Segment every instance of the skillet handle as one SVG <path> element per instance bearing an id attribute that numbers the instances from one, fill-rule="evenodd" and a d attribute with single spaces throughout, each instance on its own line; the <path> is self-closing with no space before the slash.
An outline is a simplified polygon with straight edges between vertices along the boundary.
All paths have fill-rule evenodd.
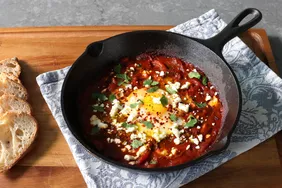
<path id="1" fill-rule="evenodd" d="M 230 40 L 236 36 L 246 31 L 250 28 L 257 24 L 262 18 L 262 15 L 260 11 L 254 8 L 249 8 L 244 10 L 235 17 L 222 31 L 215 36 L 209 39 L 205 40 L 200 40 L 201 43 L 212 50 L 218 55 L 222 57 L 222 50 L 224 45 Z M 241 25 L 239 25 L 242 20 L 248 16 L 248 15 L 252 15 L 253 17 L 252 19 L 245 23 Z"/>

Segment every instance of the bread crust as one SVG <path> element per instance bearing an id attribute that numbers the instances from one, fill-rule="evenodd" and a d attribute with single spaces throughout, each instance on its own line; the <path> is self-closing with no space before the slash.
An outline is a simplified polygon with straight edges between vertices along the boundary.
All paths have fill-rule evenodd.
<path id="1" fill-rule="evenodd" d="M 6 172 L 7 171 L 11 168 L 23 157 L 31 150 L 31 146 L 32 146 L 38 134 L 38 123 L 34 117 L 28 114 L 24 113 L 7 112 L 5 115 L 0 118 L 0 122 L 3 119 L 8 118 L 12 118 L 18 116 L 28 116 L 33 120 L 35 124 L 35 128 L 34 132 L 33 132 L 28 145 L 24 148 L 22 152 L 17 155 L 14 159 L 13 163 L 7 166 L 3 166 L 3 168 L 0 168 L 0 173 Z"/>

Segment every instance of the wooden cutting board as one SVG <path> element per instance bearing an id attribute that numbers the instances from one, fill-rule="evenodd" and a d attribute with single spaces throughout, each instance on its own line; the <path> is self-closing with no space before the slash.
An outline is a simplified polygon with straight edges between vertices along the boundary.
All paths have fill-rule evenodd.
<path id="1" fill-rule="evenodd" d="M 84 50 L 87 45 L 91 42 L 104 39 L 117 34 L 129 31 L 136 30 L 150 29 L 163 30 L 170 28 L 170 26 L 95 26 L 93 27 L 61 27 L 39 28 L 10 28 L 0 29 L 0 59 L 17 56 L 19 59 L 23 70 L 21 78 L 30 95 L 29 101 L 33 108 L 34 115 L 39 123 L 39 133 L 33 150 L 28 154 L 11 170 L 8 173 L 0 175 L 0 187 L 87 187 L 74 160 L 67 144 L 48 108 L 44 100 L 36 83 L 35 78 L 41 73 L 62 68 L 71 65 L 74 61 Z M 258 187 L 281 187 L 282 172 L 279 159 L 278 149 L 282 146 L 282 140 L 280 135 L 280 142 L 277 138 L 277 146 L 274 138 L 270 139 L 251 150 L 237 157 L 211 172 L 190 183 L 187 187 L 247 187 L 251 186 Z M 277 70 L 266 33 L 263 29 L 252 29 L 242 35 L 243 40 L 248 44 L 263 61 L 268 63 L 273 70 Z"/>

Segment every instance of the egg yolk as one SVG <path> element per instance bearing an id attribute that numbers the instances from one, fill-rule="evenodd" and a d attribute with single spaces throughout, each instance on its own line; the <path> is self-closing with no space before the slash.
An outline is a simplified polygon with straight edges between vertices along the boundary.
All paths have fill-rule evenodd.
<path id="1" fill-rule="evenodd" d="M 148 112 L 153 113 L 159 115 L 164 113 L 168 110 L 161 104 L 160 100 L 162 96 L 162 94 L 158 92 L 159 93 L 155 92 L 157 93 L 146 93 L 146 94 L 143 101 L 144 101 L 144 107 Z"/>

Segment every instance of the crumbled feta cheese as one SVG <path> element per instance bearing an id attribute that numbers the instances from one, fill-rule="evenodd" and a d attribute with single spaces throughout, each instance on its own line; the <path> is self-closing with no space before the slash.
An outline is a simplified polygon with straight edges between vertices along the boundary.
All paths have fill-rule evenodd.
<path id="1" fill-rule="evenodd" d="M 182 85 L 180 89 L 188 89 L 188 88 L 190 84 L 191 83 L 187 82 L 186 83 Z"/>
<path id="2" fill-rule="evenodd" d="M 137 136 L 142 142 L 146 142 L 147 137 L 145 133 L 140 133 L 140 131 L 137 135 Z"/>
<path id="3" fill-rule="evenodd" d="M 164 76 L 165 75 L 164 71 L 162 71 L 158 74 L 161 76 Z"/>
<path id="4" fill-rule="evenodd" d="M 144 145 L 142 146 L 141 146 L 136 154 L 138 158 L 143 152 L 145 152 L 147 148 L 147 147 L 148 146 Z"/>
<path id="5" fill-rule="evenodd" d="M 201 129 L 201 127 L 199 126 L 195 127 L 198 129 Z"/>
<path id="6" fill-rule="evenodd" d="M 126 128 L 125 132 L 127 133 L 132 132 L 133 132 L 138 128 L 135 126 L 130 127 Z"/>
<path id="7" fill-rule="evenodd" d="M 131 140 L 133 140 L 139 137 L 135 134 L 131 134 L 130 137 Z"/>
<path id="8" fill-rule="evenodd" d="M 128 114 L 132 111 L 131 110 L 130 106 L 125 105 L 124 108 L 119 112 L 124 115 L 130 115 Z"/>
<path id="9" fill-rule="evenodd" d="M 181 142 L 180 138 L 178 137 L 174 139 L 174 143 L 177 145 L 179 145 Z"/>
<path id="10" fill-rule="evenodd" d="M 125 89 L 132 89 L 132 85 L 130 84 L 126 84 L 125 87 Z"/>
<path id="11" fill-rule="evenodd" d="M 196 145 L 199 145 L 199 140 L 197 138 L 193 138 L 193 137 L 192 135 L 189 139 L 190 141 Z"/>
<path id="12" fill-rule="evenodd" d="M 189 104 L 178 103 L 178 109 L 183 110 L 181 111 L 188 112 L 189 110 Z"/>
<path id="13" fill-rule="evenodd" d="M 130 67 L 129 69 L 133 71 L 135 70 L 134 67 Z"/>
<path id="14" fill-rule="evenodd" d="M 199 142 L 202 142 L 203 138 L 203 136 L 204 135 L 200 134 L 196 137 L 198 137 Z"/>
<path id="15" fill-rule="evenodd" d="M 133 112 L 132 110 L 127 119 L 127 122 L 133 121 L 137 116 L 138 114 L 137 110 L 133 110 Z"/>
<path id="16" fill-rule="evenodd" d="M 197 72 L 197 70 L 195 69 L 191 70 L 194 72 Z"/>
<path id="17" fill-rule="evenodd" d="M 216 123 L 212 123 L 212 126 L 216 125 L 214 124 Z"/>
<path id="18" fill-rule="evenodd" d="M 159 142 L 163 139 L 166 138 L 167 135 L 165 130 L 163 129 L 155 129 L 154 128 L 152 137 L 158 142 Z"/>
<path id="19" fill-rule="evenodd" d="M 190 149 L 190 145 L 187 145 L 186 150 L 189 150 Z"/>
<path id="20" fill-rule="evenodd" d="M 133 90 L 137 90 L 138 88 L 136 85 L 133 89 Z"/>
<path id="21" fill-rule="evenodd" d="M 177 92 L 180 87 L 181 84 L 179 82 L 175 82 L 175 83 L 168 82 L 168 86 L 173 90 Z M 167 85 L 166 84 L 166 86 L 167 86 Z"/>
<path id="22" fill-rule="evenodd" d="M 173 155 L 175 155 L 177 151 L 177 149 L 173 147 L 172 146 L 171 153 Z"/>
<path id="23" fill-rule="evenodd" d="M 135 160 L 137 159 L 137 157 L 130 155 L 126 155 L 125 154 L 124 159 L 128 161 Z"/>
<path id="24" fill-rule="evenodd" d="M 112 103 L 112 107 L 110 112 L 110 116 L 112 117 L 115 116 L 118 111 L 119 108 L 121 108 L 120 103 L 117 99 L 114 99 Z"/>
<path id="25" fill-rule="evenodd" d="M 161 104 L 160 97 L 152 97 L 152 99 L 153 103 L 157 104 Z"/>
<path id="26" fill-rule="evenodd" d="M 108 125 L 102 122 L 96 115 L 92 115 L 90 119 L 90 121 L 91 125 L 95 126 L 99 126 L 97 127 L 104 129 L 108 127 Z"/>
<path id="27" fill-rule="evenodd" d="M 114 141 L 116 144 L 120 144 L 121 142 L 121 140 L 117 138 L 115 138 Z"/>
<path id="28" fill-rule="evenodd" d="M 200 146 L 196 146 L 195 149 L 200 149 Z"/>
<path id="29" fill-rule="evenodd" d="M 208 94 L 206 94 L 205 101 L 207 101 L 211 100 L 211 96 Z"/>
<path id="30" fill-rule="evenodd" d="M 126 145 L 125 147 L 128 151 L 129 149 L 130 151 L 131 147 L 130 145 Z"/>
<path id="31" fill-rule="evenodd" d="M 218 94 L 218 92 L 215 92 L 214 95 L 217 96 Z"/>
<path id="32" fill-rule="evenodd" d="M 175 108 L 176 108 L 177 104 L 182 101 L 181 100 L 181 99 L 179 95 L 177 94 L 172 94 L 169 98 L 169 100 L 171 100 L 172 107 Z"/>

